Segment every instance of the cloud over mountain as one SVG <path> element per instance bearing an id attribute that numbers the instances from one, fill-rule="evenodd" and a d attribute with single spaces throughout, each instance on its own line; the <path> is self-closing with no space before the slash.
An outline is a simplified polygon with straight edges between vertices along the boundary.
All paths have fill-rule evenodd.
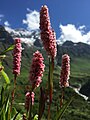
<path id="1" fill-rule="evenodd" d="M 39 29 L 39 12 L 38 12 L 35 10 L 33 11 L 28 8 L 27 7 L 27 11 L 30 12 L 26 14 L 26 19 L 22 19 L 24 20 L 22 21 L 24 25 L 25 23 L 27 25 L 27 29 L 30 30 L 34 30 Z"/>
<path id="2" fill-rule="evenodd" d="M 90 31 L 88 32 L 85 31 L 86 27 L 85 25 L 79 26 L 77 29 L 75 25 L 71 24 L 64 25 L 60 24 L 60 27 L 59 25 L 61 32 L 61 37 L 60 35 L 59 40 L 65 42 L 66 40 L 70 40 L 70 41 L 78 43 L 76 42 L 82 42 L 90 44 Z"/>

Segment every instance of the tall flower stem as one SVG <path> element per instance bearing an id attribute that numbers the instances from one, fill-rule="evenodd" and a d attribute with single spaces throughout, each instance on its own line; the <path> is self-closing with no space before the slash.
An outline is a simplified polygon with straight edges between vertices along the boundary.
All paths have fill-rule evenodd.
<path id="1" fill-rule="evenodd" d="M 32 116 L 31 111 L 32 113 L 32 107 L 34 104 L 34 92 L 31 92 L 34 90 L 30 90 L 30 92 L 27 92 L 25 96 L 26 97 L 25 102 L 25 107 L 27 111 L 28 116 L 28 120 L 32 120 Z"/>
<path id="2" fill-rule="evenodd" d="M 49 96 L 49 100 L 48 113 L 48 120 L 50 120 L 50 112 L 52 100 L 53 94 L 53 73 L 54 67 L 54 63 L 53 59 L 49 57 L 49 69 L 48 82 L 48 88 Z"/>
<path id="3" fill-rule="evenodd" d="M 12 97 L 11 100 L 11 110 L 12 112 L 12 108 L 14 101 L 16 88 L 16 79 L 17 75 L 15 73 L 14 78 L 14 89 L 13 89 L 11 97 Z"/>
<path id="4" fill-rule="evenodd" d="M 14 93 L 15 95 L 16 87 L 16 79 L 17 75 L 15 73 L 14 80 Z"/>
<path id="5" fill-rule="evenodd" d="M 41 120 L 43 114 L 45 109 L 45 104 L 47 96 L 44 89 L 41 87 L 40 90 L 40 94 L 39 107 L 38 120 Z"/>
<path id="6" fill-rule="evenodd" d="M 62 87 L 61 96 L 60 103 L 60 107 L 64 106 L 63 105 L 64 97 L 64 87 Z"/>
<path id="7" fill-rule="evenodd" d="M 32 120 L 32 114 L 31 116 L 32 108 L 32 97 L 31 96 L 32 92 L 30 92 L 30 98 L 29 111 L 29 115 L 28 120 Z"/>

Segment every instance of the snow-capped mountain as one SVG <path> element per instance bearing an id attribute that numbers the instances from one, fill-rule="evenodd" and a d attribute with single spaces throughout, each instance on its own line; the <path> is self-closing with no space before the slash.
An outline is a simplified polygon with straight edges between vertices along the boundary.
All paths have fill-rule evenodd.
<path id="1" fill-rule="evenodd" d="M 29 46 L 33 45 L 36 40 L 40 40 L 40 34 L 39 30 L 35 31 L 29 31 L 22 28 L 17 29 L 13 29 L 8 27 L 5 27 L 5 29 L 10 35 L 10 37 L 11 35 L 13 39 L 16 38 L 20 38 L 23 44 L 24 43 L 25 43 L 29 45 Z"/>

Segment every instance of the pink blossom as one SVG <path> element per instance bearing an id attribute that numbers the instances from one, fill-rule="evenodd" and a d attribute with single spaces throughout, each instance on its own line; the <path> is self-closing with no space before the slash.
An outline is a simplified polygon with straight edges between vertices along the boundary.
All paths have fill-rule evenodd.
<path id="1" fill-rule="evenodd" d="M 30 103 L 30 98 L 32 98 L 32 105 L 34 105 L 34 94 L 35 96 L 34 92 L 30 93 L 31 92 L 27 92 L 25 96 L 26 98 L 25 103 L 25 107 L 27 110 L 28 112 Z"/>
<path id="2" fill-rule="evenodd" d="M 47 6 L 45 5 L 46 6 L 42 6 L 40 13 L 40 23 L 41 35 L 41 39 L 43 43 L 44 47 L 47 52 L 47 54 L 53 58 L 55 57 L 57 52 L 56 45 L 56 36 L 54 31 L 51 27 L 49 15 Z"/>
<path id="3" fill-rule="evenodd" d="M 42 81 L 42 79 L 40 78 L 42 78 L 45 66 L 43 63 L 44 59 L 42 55 L 39 51 L 36 51 L 33 55 L 32 63 L 31 66 L 29 79 L 33 89 L 36 87 L 38 87 Z"/>
<path id="4" fill-rule="evenodd" d="M 49 16 L 48 9 L 46 5 L 45 5 L 41 7 L 40 14 L 40 29 L 42 30 L 46 30 L 51 28 L 51 25 Z"/>
<path id="5" fill-rule="evenodd" d="M 65 53 L 62 57 L 62 62 L 61 71 L 60 82 L 60 86 L 63 87 L 68 87 L 69 85 L 69 81 L 68 81 L 70 73 L 70 57 L 66 54 Z"/>
<path id="6" fill-rule="evenodd" d="M 21 52 L 22 50 L 21 43 L 20 39 L 15 39 L 15 43 L 14 41 L 15 45 L 13 52 L 13 74 L 18 75 L 20 74 L 20 70 L 21 62 Z"/>

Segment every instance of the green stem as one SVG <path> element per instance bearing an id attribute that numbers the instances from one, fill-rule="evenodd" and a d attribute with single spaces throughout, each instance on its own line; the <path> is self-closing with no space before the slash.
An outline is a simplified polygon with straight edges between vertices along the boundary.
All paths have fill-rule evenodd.
<path id="1" fill-rule="evenodd" d="M 64 97 L 64 87 L 62 87 L 61 97 L 60 102 L 60 107 L 64 106 L 63 105 Z"/>
<path id="2" fill-rule="evenodd" d="M 16 88 L 16 79 L 17 75 L 15 73 L 14 80 L 14 88 L 12 92 L 12 96 L 10 97 L 12 97 L 11 104 L 11 109 L 10 109 L 12 112 L 12 108 L 14 101 Z"/>
<path id="3" fill-rule="evenodd" d="M 32 92 L 30 92 L 30 98 L 29 111 L 29 115 L 28 120 L 32 120 L 31 111 L 32 113 L 32 97 L 31 96 Z"/>
<path id="4" fill-rule="evenodd" d="M 49 69 L 48 82 L 48 86 L 49 96 L 49 100 L 48 113 L 48 120 L 50 120 L 50 110 L 52 101 L 53 93 L 53 76 L 54 64 L 54 60 L 51 58 L 49 58 Z"/>

